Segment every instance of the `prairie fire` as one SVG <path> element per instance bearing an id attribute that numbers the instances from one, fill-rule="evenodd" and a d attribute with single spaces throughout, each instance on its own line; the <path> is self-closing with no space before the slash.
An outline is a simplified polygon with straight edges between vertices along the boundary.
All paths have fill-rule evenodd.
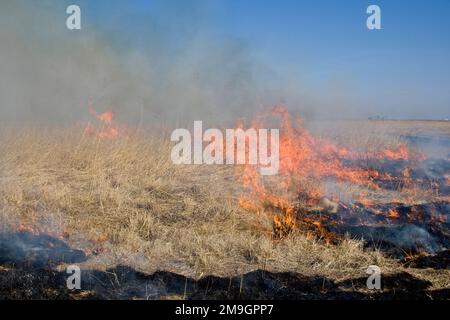
<path id="1" fill-rule="evenodd" d="M 448 214 L 448 206 L 440 207 L 444 212 L 437 212 L 433 205 L 420 207 L 424 212 L 417 212 L 417 205 L 400 204 L 394 200 L 388 200 L 398 193 L 411 194 L 412 192 L 425 194 L 430 192 L 430 187 L 436 192 L 448 184 L 447 178 L 438 177 L 432 178 L 422 172 L 427 160 L 425 156 L 419 152 L 411 152 L 407 145 L 401 145 L 396 149 L 385 149 L 363 152 L 340 146 L 326 139 L 315 137 L 305 129 L 301 119 L 291 117 L 284 106 L 277 106 L 268 114 L 260 116 L 253 123 L 253 127 L 261 127 L 267 119 L 276 116 L 280 123 L 280 167 L 278 176 L 262 177 L 254 166 L 247 166 L 237 169 L 237 175 L 245 191 L 240 198 L 240 205 L 248 210 L 272 217 L 273 223 L 272 235 L 277 238 L 282 238 L 296 228 L 304 229 L 311 236 L 317 236 L 329 243 L 337 239 L 337 233 L 347 232 L 372 237 L 371 231 L 366 233 L 350 232 L 362 226 L 385 227 L 395 228 L 413 224 L 422 227 L 435 236 L 442 237 L 441 242 L 448 243 L 448 233 L 441 234 L 436 230 L 445 230 L 442 220 L 436 217 Z M 373 194 L 372 198 L 368 198 L 365 194 Z M 350 193 L 350 189 L 357 190 Z"/>
<path id="2" fill-rule="evenodd" d="M 205 151 L 195 160 L 200 163 L 212 156 L 234 152 L 236 166 L 217 165 L 181 166 L 171 162 L 172 145 L 166 135 L 155 137 L 155 131 L 131 131 L 117 120 L 113 112 L 98 113 L 90 108 L 96 124 L 73 129 L 18 135 L 4 142 L 0 162 L 6 170 L 2 172 L 4 188 L 0 194 L 0 204 L 11 217 L 6 231 L 0 234 L 0 267 L 21 266 L 39 275 L 43 270 L 60 268 L 73 263 L 85 263 L 95 268 L 84 272 L 86 286 L 100 293 L 116 291 L 106 290 L 107 283 L 122 291 L 113 297 L 149 297 L 147 283 L 139 282 L 144 274 L 133 269 L 187 271 L 192 278 L 175 277 L 164 271 L 148 278 L 156 289 L 163 274 L 168 274 L 167 282 L 175 281 L 174 287 L 183 289 L 174 296 L 178 298 L 193 289 L 188 283 L 198 275 L 197 268 L 205 275 L 216 269 L 218 273 L 231 270 L 255 270 L 267 261 L 269 269 L 331 272 L 340 277 L 344 265 L 352 280 L 356 269 L 364 270 L 373 262 L 426 265 L 432 263 L 440 268 L 447 268 L 450 239 L 449 229 L 450 195 L 449 177 L 450 163 L 447 159 L 429 158 L 402 140 L 394 146 L 381 143 L 364 150 L 353 141 L 347 144 L 333 135 L 325 136 L 308 129 L 303 121 L 290 115 L 284 106 L 278 106 L 269 112 L 255 116 L 248 127 L 240 122 L 232 132 L 232 143 L 219 143 L 226 135 L 216 134 L 213 140 L 210 131 L 197 130 L 197 143 L 197 150 Z M 277 135 L 278 147 L 259 150 L 268 159 L 278 154 L 278 175 L 266 175 L 260 169 L 275 162 L 250 162 L 252 149 L 248 137 L 267 127 L 278 128 L 275 135 L 268 132 L 264 139 L 252 143 L 258 147 Z M 247 286 L 253 292 L 254 274 L 250 272 L 223 282 L 220 292 L 230 292 L 230 282 L 238 297 Z M 324 289 L 322 280 L 297 285 L 296 275 L 292 287 L 306 288 L 318 282 L 318 298 Z M 99 274 L 96 263 L 125 267 L 110 268 Z M 260 291 L 267 292 L 267 274 L 264 269 Z M 210 291 L 210 278 L 206 277 L 200 295 Z M 284 271 L 276 288 L 287 284 Z M 240 160 L 236 153 L 240 140 L 241 146 Z M 277 288 L 271 298 L 280 296 Z M 17 279 L 20 284 L 23 278 L 19 272 Z M 9 284 L 2 290 L 9 293 Z M 26 149 L 16 147 L 26 145 Z"/>
<path id="3" fill-rule="evenodd" d="M 273 314 L 263 310 L 264 304 L 246 304 L 245 300 L 292 300 L 293 312 L 299 313 L 295 300 L 450 300 L 450 50 L 450 20 L 443 17 L 450 9 L 450 1 L 435 1 L 434 7 L 424 0 L 366 6 L 364 1 L 178 1 L 48 1 L 0 0 L 0 300 L 121 300 L 177 300 L 180 307 L 184 300 L 240 300 L 212 311 L 223 314 Z M 194 308 L 179 314 L 207 314 Z"/>

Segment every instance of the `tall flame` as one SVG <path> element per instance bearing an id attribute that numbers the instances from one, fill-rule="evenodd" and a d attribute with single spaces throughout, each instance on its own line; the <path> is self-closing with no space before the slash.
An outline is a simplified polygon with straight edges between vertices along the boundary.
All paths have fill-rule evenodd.
<path id="1" fill-rule="evenodd" d="M 305 204 L 318 203 L 324 197 L 323 181 L 328 179 L 362 185 L 374 189 L 378 189 L 374 179 L 390 179 L 389 175 L 370 169 L 344 164 L 344 160 L 355 159 L 408 159 L 410 155 L 407 147 L 403 147 L 398 150 L 387 149 L 376 153 L 362 153 L 338 146 L 334 143 L 326 139 L 315 137 L 305 129 L 301 119 L 297 118 L 293 119 L 283 105 L 277 105 L 269 114 L 261 116 L 253 120 L 252 127 L 261 127 L 268 116 L 279 116 L 280 128 L 280 140 L 279 144 L 280 166 L 279 174 L 275 176 L 261 176 L 257 167 L 252 165 L 246 165 L 238 176 L 246 192 L 240 199 L 240 205 L 248 210 L 256 212 L 264 212 L 272 217 L 275 236 L 280 237 L 291 231 L 299 223 L 306 223 L 313 226 L 323 235 L 327 234 L 319 220 L 298 219 L 299 204 Z"/>

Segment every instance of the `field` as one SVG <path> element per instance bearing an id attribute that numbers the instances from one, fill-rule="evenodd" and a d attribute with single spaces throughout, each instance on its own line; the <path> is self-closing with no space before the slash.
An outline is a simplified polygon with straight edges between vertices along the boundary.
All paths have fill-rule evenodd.
<path id="1" fill-rule="evenodd" d="M 0 235 L 0 299 L 198 299 L 202 298 L 375 299 L 448 299 L 450 295 L 449 247 L 449 184 L 450 121 L 317 121 L 306 124 L 309 132 L 342 148 L 356 150 L 367 155 L 362 165 L 360 157 L 330 158 L 314 151 L 314 165 L 334 163 L 338 160 L 345 164 L 323 174 L 305 162 L 305 169 L 314 174 L 298 178 L 287 189 L 296 193 L 286 197 L 285 189 L 273 190 L 277 184 L 266 180 L 262 197 L 255 185 L 242 180 L 248 173 L 246 167 L 196 165 L 188 166 L 173 165 L 170 159 L 170 143 L 168 138 L 143 130 L 128 136 L 119 136 L 112 139 L 89 135 L 79 128 L 5 128 L 0 141 L 0 201 L 2 228 Z M 411 244 L 378 237 L 380 228 L 401 229 L 395 238 L 416 237 L 418 226 L 434 239 L 432 243 Z M 66 290 L 66 265 L 75 264 L 82 268 L 82 290 Z M 382 272 L 382 290 L 368 290 L 366 269 L 371 265 L 379 266 Z M 394 182 L 367 174 L 369 168 L 381 172 L 390 172 Z M 382 150 L 400 150 L 406 146 L 410 151 L 408 160 Z M 353 215 L 356 209 L 362 212 L 356 224 L 346 218 Z M 440 211 L 430 219 L 425 213 L 430 208 Z M 433 178 L 423 181 L 422 172 L 432 171 Z M 422 152 L 431 153 L 426 159 L 414 156 Z M 375 209 L 383 212 L 374 224 Z M 420 212 L 420 218 L 410 216 L 411 212 Z M 376 234 L 363 228 L 378 228 Z M 405 225 L 414 225 L 416 229 L 404 229 Z M 404 174 L 398 180 L 396 174 L 399 170 Z M 334 177 L 339 183 L 330 182 L 328 177 Z M 380 160 L 377 153 L 388 157 Z M 306 197 L 297 196 L 307 191 Z"/>

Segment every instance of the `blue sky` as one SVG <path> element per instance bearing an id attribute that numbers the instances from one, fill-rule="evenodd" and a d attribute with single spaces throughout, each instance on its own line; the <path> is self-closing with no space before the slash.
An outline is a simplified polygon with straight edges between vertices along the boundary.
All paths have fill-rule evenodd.
<path id="1" fill-rule="evenodd" d="M 334 86 L 346 90 L 355 104 L 365 104 L 365 108 L 375 108 L 374 112 L 394 117 L 410 117 L 435 118 L 450 117 L 450 18 L 450 0 L 398 0 L 394 1 L 332 0 L 301 1 L 297 0 L 214 0 L 170 1 L 162 0 L 94 1 L 78 1 L 86 15 L 87 25 L 111 40 L 112 45 L 120 51 L 135 48 L 142 50 L 152 50 L 148 35 L 160 35 L 174 51 L 179 50 L 197 31 L 206 32 L 219 42 L 223 39 L 234 39 L 244 44 L 251 56 L 265 64 L 282 76 L 286 75 L 302 84 L 302 90 L 310 91 L 320 95 L 322 90 L 328 90 Z M 366 28 L 366 7 L 371 4 L 380 5 L 382 12 L 382 30 L 370 31 Z"/>

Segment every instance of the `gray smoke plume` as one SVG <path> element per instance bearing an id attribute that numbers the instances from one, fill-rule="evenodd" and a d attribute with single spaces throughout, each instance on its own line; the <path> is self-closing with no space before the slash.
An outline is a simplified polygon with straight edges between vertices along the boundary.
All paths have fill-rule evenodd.
<path id="1" fill-rule="evenodd" d="M 126 12 L 116 15 L 108 10 L 110 2 L 104 2 L 107 18 L 100 17 L 96 28 L 92 16 L 92 2 L 80 1 L 82 12 L 82 30 L 72 32 L 66 28 L 66 6 L 70 3 L 47 1 L 32 2 L 28 1 L 7 0 L 0 3 L 0 118 L 5 121 L 18 120 L 43 121 L 57 123 L 88 118 L 88 100 L 92 99 L 94 108 L 99 111 L 114 110 L 121 119 L 138 119 L 149 124 L 167 121 L 178 123 L 195 119 L 221 121 L 251 114 L 255 108 L 273 103 L 280 97 L 280 93 L 263 85 L 270 73 L 263 65 L 256 62 L 243 43 L 238 40 L 223 37 L 219 39 L 210 36 L 202 24 L 202 11 L 197 9 L 205 7 L 204 3 L 191 3 L 189 7 L 178 1 L 172 2 L 155 12 L 146 13 L 144 22 L 142 16 L 136 17 L 136 23 L 124 23 L 126 19 L 133 20 L 137 13 Z M 115 32 L 131 25 L 138 30 Z M 177 17 L 168 18 L 176 12 Z"/>

